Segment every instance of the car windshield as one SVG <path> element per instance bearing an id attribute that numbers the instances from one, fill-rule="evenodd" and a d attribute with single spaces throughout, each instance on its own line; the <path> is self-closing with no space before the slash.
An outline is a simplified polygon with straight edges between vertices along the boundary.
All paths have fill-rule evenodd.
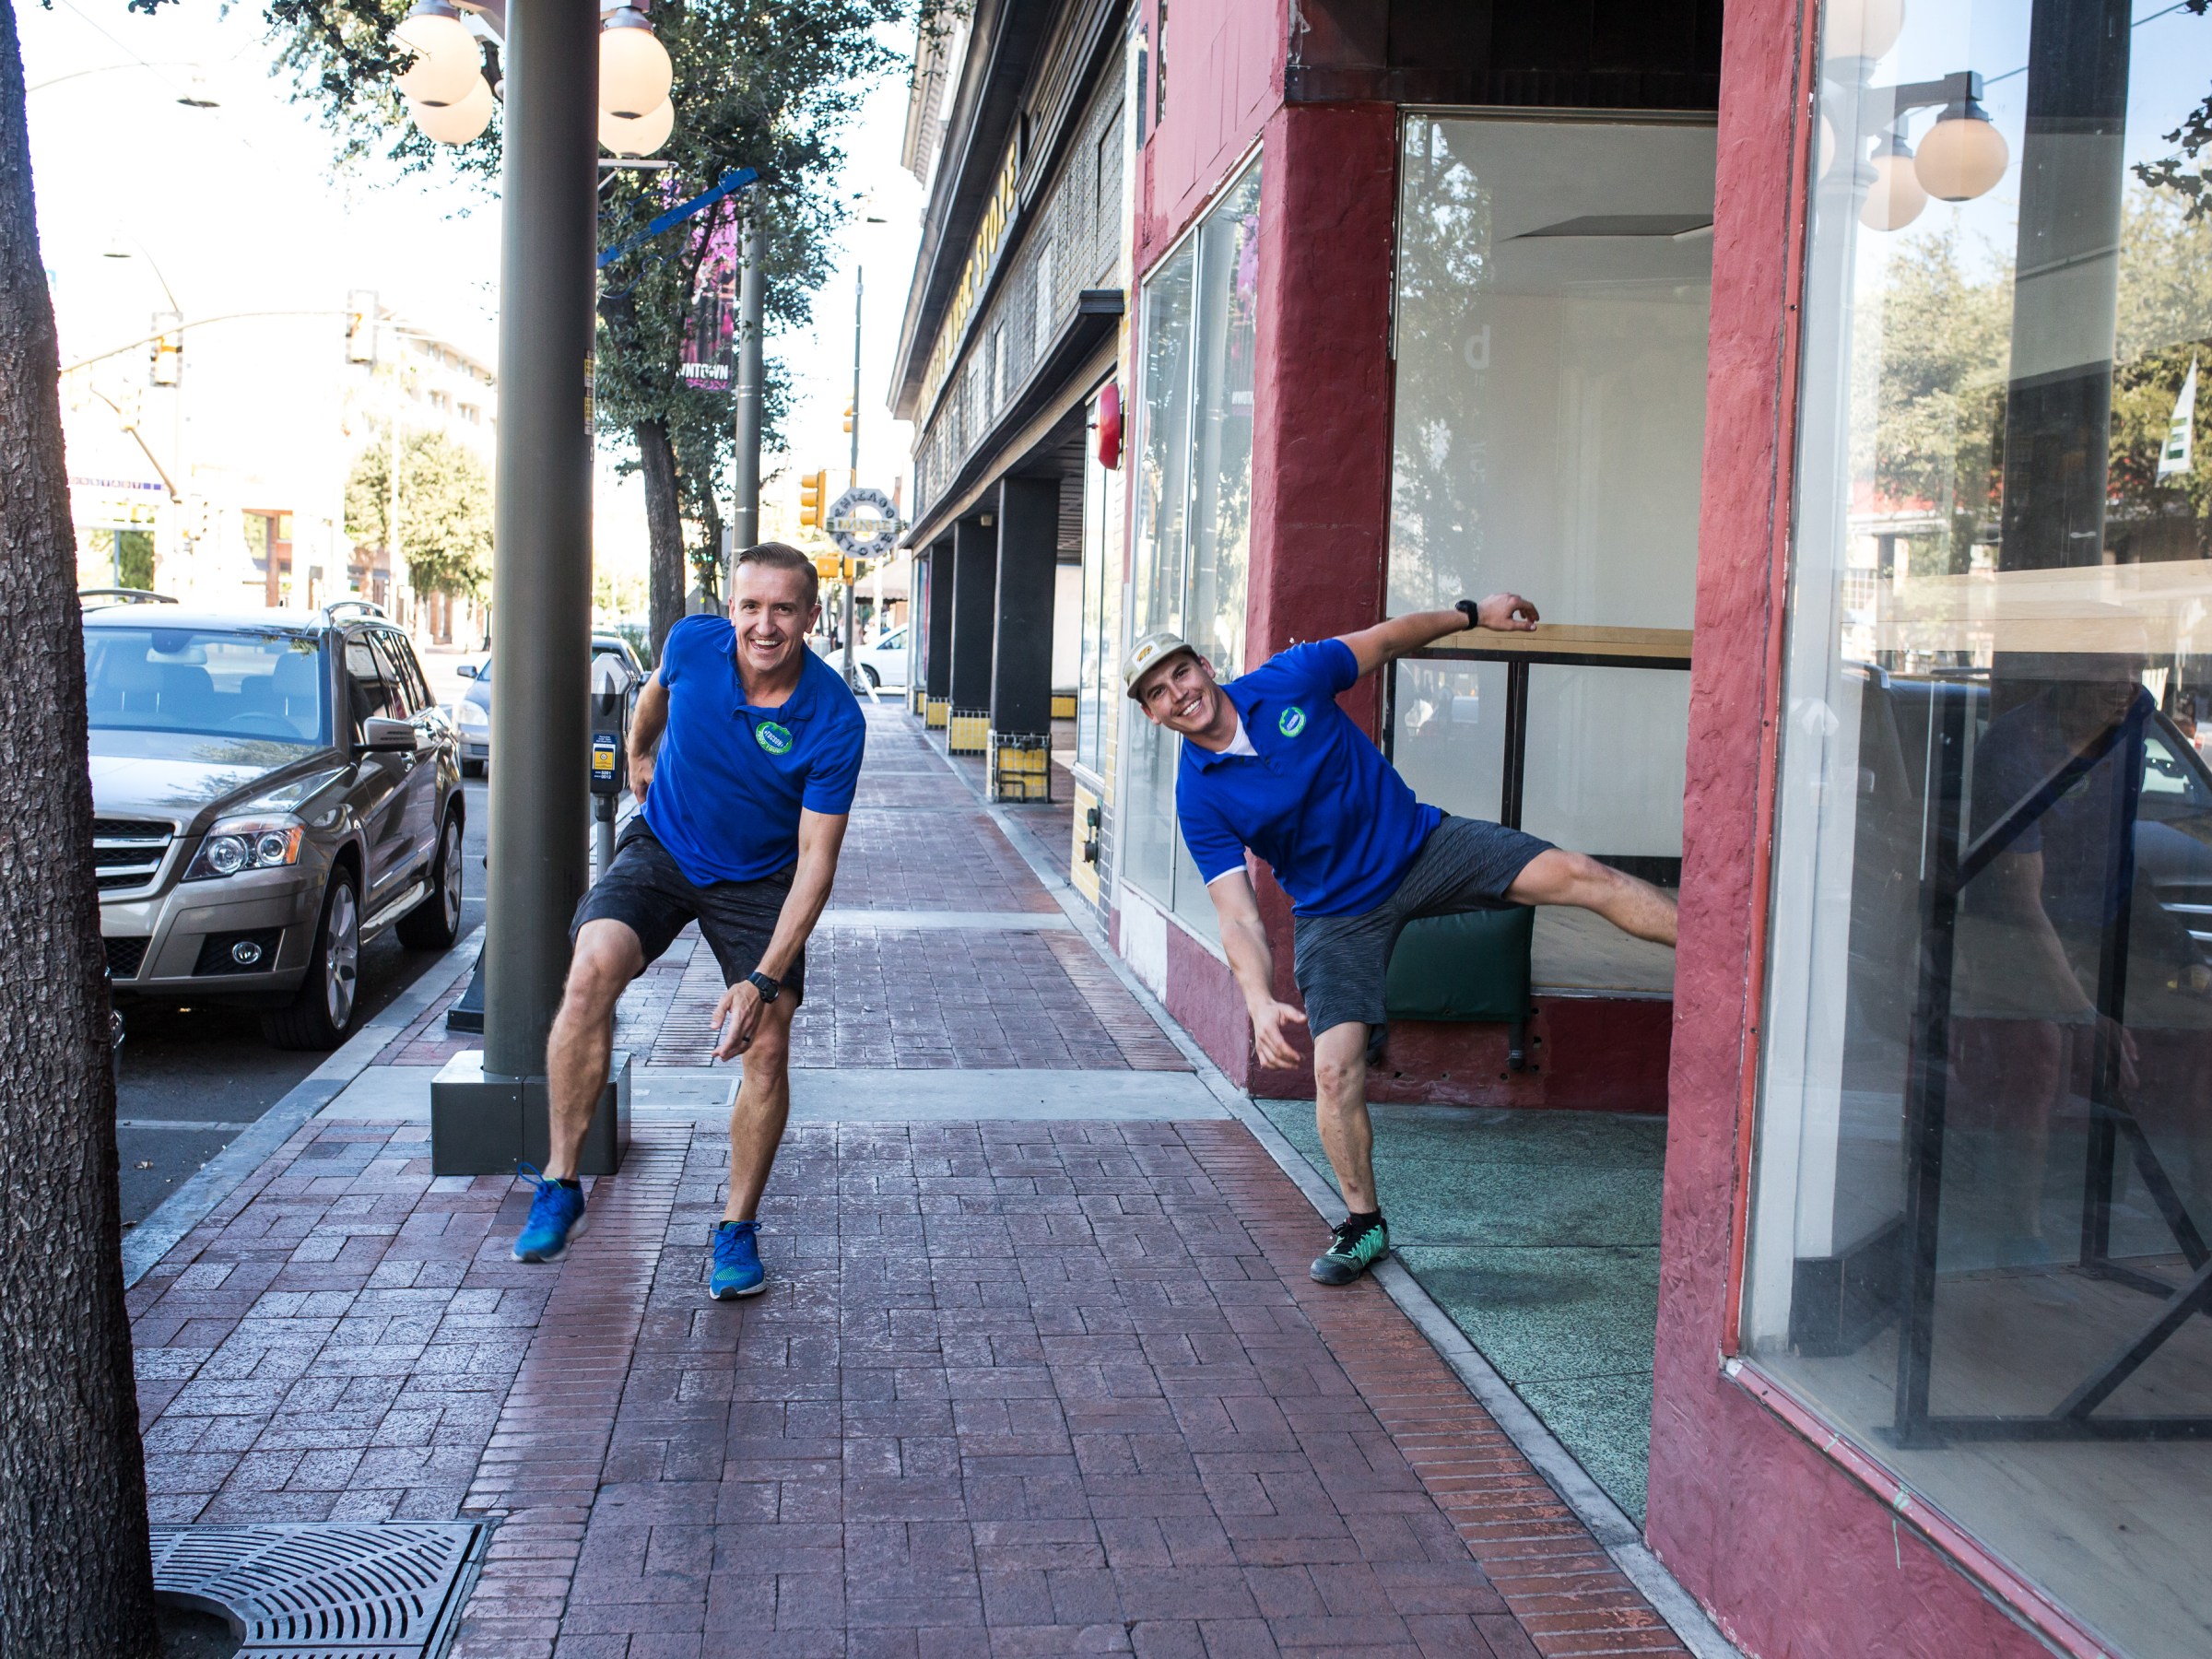
<path id="1" fill-rule="evenodd" d="M 85 629 L 88 707 L 93 729 L 166 731 L 313 744 L 326 740 L 327 718 L 320 651 L 316 640 L 281 631 L 104 627 Z"/>

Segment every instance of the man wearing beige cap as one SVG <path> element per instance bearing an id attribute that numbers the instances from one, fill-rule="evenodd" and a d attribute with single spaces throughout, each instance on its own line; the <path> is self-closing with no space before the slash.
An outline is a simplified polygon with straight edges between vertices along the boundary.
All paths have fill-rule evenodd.
<path id="1" fill-rule="evenodd" d="M 1526 632 L 1537 625 L 1535 606 L 1509 593 L 1442 611 L 1410 614 L 1343 637 L 1295 645 L 1227 685 L 1217 682 L 1211 665 L 1179 635 L 1157 631 L 1137 641 L 1124 663 L 1124 688 L 1152 722 L 1184 737 L 1176 791 L 1179 825 L 1219 917 L 1223 946 L 1247 1004 L 1259 1060 L 1274 1068 L 1297 1066 L 1296 1028 L 1310 1028 L 1317 1093 L 1317 1125 L 1349 1214 L 1311 1271 L 1324 1284 L 1351 1283 L 1389 1250 L 1371 1167 L 1372 1129 L 1364 1097 L 1369 1029 L 1384 1024 L 1384 985 L 1390 954 L 1405 926 L 1415 919 L 1531 903 L 1589 908 L 1636 937 L 1674 944 L 1676 906 L 1661 890 L 1589 858 L 1495 822 L 1450 817 L 1423 803 L 1335 700 L 1367 673 L 1447 635 L 1476 627 Z M 1246 849 L 1266 862 L 1294 902 L 1294 974 L 1306 1010 L 1276 1000 L 1271 956 L 1247 865 Z"/>

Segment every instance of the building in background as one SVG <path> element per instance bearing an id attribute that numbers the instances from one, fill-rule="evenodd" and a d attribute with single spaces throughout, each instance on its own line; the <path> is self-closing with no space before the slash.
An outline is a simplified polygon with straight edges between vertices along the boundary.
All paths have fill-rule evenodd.
<path id="1" fill-rule="evenodd" d="M 1311 1076 L 1264 1070 L 1174 818 L 1175 743 L 1122 710 L 1111 667 L 1135 634 L 1174 627 L 1232 674 L 1291 644 L 1508 587 L 1542 606 L 1535 636 L 1455 636 L 1345 700 L 1426 799 L 1583 848 L 1682 892 L 1678 957 L 1546 913 L 1528 949 L 1524 1026 L 1453 1006 L 1465 956 L 1442 951 L 1394 1014 L 1373 1096 L 1438 1104 L 1579 1109 L 1594 1183 L 1574 1236 L 1611 1241 L 1663 1184 L 1665 1228 L 1607 1251 L 1576 1302 L 1497 1238 L 1498 1195 L 1468 1194 L 1465 1245 L 1406 1253 L 1439 1300 L 1477 1283 L 1465 1333 L 1505 1371 L 1488 1313 L 1547 1309 L 1547 1364 L 1523 1400 L 1622 1507 L 1649 1547 L 1747 1653 L 2170 1655 L 2212 1653 L 2212 781 L 2193 738 L 2212 706 L 2212 475 L 2194 441 L 2196 380 L 2212 350 L 2212 222 L 2190 219 L 2177 139 L 2212 81 L 2212 22 L 2123 0 L 1699 0 L 1641 7 L 1394 0 L 978 6 L 915 75 L 914 135 L 942 124 L 897 394 L 917 421 L 917 594 L 927 713 L 964 747 L 1022 731 L 999 688 L 1022 685 L 1055 500 L 1079 618 L 1077 776 L 1087 793 L 1070 862 L 1129 966 L 1242 1088 L 1311 1099 Z M 1064 273 L 1048 348 L 1020 311 L 1086 178 L 1076 132 L 1119 137 L 1128 194 L 1123 346 L 1081 296 L 1110 278 Z M 1665 1112 L 1664 1169 L 1635 1165 L 1625 1114 Z M 1262 909 L 1289 994 L 1289 905 L 1262 872 Z M 1562 1586 L 1557 1639 L 1612 1629 Z M 1578 1171 L 1512 1169 L 1514 1210 Z M 1108 474 L 1099 442 L 1127 403 L 1128 465 Z M 1595 1343 L 1644 1359 L 1584 1375 L 1571 1351 Z"/>
<path id="2" fill-rule="evenodd" d="M 945 39 L 926 35 L 914 79 L 909 138 L 937 133 L 935 148 L 910 163 L 930 182 L 929 204 L 900 341 L 891 411 L 915 424 L 912 528 L 920 665 L 913 692 L 932 726 L 945 727 L 955 752 L 982 754 L 995 799 L 1044 799 L 1052 788 L 1054 717 L 1071 733 L 1079 819 L 1109 801 L 1113 716 L 1098 694 L 1120 581 L 1124 481 L 1099 448 L 1100 409 L 1119 398 L 1126 303 L 1127 19 L 1125 6 L 1083 0 L 1023 6 L 984 0 Z M 1093 864 L 1083 863 L 1077 880 L 1096 901 L 1105 898 Z"/>
<path id="3" fill-rule="evenodd" d="M 62 388 L 81 586 L 148 587 L 206 608 L 314 606 L 351 594 L 382 605 L 429 639 L 480 636 L 481 610 L 473 599 L 411 594 L 406 582 L 403 514 L 397 570 L 387 547 L 355 544 L 345 523 L 346 479 L 366 446 L 424 431 L 442 432 L 479 458 L 488 475 L 496 436 L 497 381 L 492 368 L 459 346 L 409 324 L 361 294 L 326 312 L 250 314 L 198 325 L 155 314 L 156 339 L 112 351 L 100 343 L 118 331 L 112 297 L 97 289 L 79 294 L 56 287 L 65 340 Z"/>

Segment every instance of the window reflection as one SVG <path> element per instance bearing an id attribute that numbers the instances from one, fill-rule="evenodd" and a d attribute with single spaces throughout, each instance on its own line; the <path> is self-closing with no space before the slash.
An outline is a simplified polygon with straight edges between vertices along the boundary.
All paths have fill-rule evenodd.
<path id="1" fill-rule="evenodd" d="M 2195 741 L 2212 684 L 2212 473 L 2194 454 L 2195 379 L 2212 350 L 2212 226 L 2156 165 L 2212 76 L 2212 22 L 2102 0 L 1923 0 L 1877 30 L 1877 7 L 1832 7 L 1824 46 L 1804 328 L 1787 677 L 1746 1341 L 1758 1361 L 2124 1651 L 2212 1652 L 2212 778 Z"/>

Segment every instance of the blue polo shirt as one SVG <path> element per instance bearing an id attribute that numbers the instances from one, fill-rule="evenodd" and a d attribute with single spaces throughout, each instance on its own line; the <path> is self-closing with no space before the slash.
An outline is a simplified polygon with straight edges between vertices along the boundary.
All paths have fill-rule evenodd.
<path id="1" fill-rule="evenodd" d="M 693 884 L 756 880 L 778 873 L 796 862 L 801 809 L 839 816 L 851 809 L 865 747 L 865 720 L 837 670 L 803 646 L 800 682 L 782 706 L 771 710 L 747 704 L 735 654 L 735 628 L 726 618 L 700 615 L 679 620 L 667 635 L 657 673 L 669 699 L 667 717 L 644 807 L 645 823 Z"/>
<path id="2" fill-rule="evenodd" d="M 1339 639 L 1294 645 L 1221 688 L 1240 712 L 1256 757 L 1212 753 L 1185 739 L 1176 785 L 1181 832 L 1201 875 L 1207 882 L 1241 867 L 1247 846 L 1267 863 L 1302 916 L 1352 915 L 1371 910 L 1394 892 L 1442 813 L 1418 801 L 1410 788 L 1334 700 L 1359 677 L 1354 653 Z"/>

